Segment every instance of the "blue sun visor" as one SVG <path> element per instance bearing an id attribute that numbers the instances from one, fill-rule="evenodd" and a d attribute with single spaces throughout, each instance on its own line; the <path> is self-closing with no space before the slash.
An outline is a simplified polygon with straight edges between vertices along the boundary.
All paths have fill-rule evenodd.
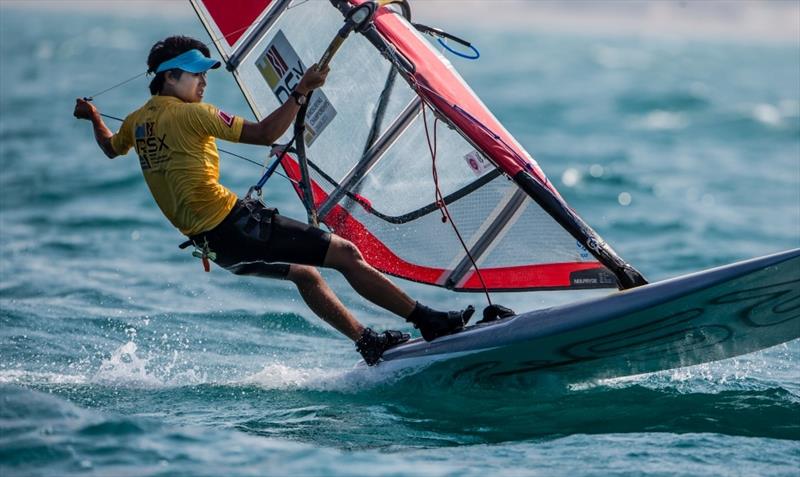
<path id="1" fill-rule="evenodd" d="M 154 73 L 158 73 L 172 69 L 179 69 L 191 73 L 200 73 L 205 72 L 210 69 L 214 69 L 219 68 L 221 64 L 219 61 L 205 57 L 198 49 L 192 49 L 160 64 Z"/>

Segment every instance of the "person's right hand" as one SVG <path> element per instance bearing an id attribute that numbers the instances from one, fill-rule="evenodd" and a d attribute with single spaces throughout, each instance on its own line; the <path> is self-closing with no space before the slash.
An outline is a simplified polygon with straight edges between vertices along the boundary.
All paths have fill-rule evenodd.
<path id="1" fill-rule="evenodd" d="M 317 64 L 314 64 L 306 71 L 295 89 L 298 93 L 305 95 L 312 90 L 323 86 L 325 82 L 330 69 L 327 65 L 322 71 L 318 69 Z"/>
<path id="2" fill-rule="evenodd" d="M 92 103 L 81 98 L 76 98 L 76 105 L 73 113 L 76 118 L 90 120 L 94 118 L 97 113 L 97 109 Z"/>

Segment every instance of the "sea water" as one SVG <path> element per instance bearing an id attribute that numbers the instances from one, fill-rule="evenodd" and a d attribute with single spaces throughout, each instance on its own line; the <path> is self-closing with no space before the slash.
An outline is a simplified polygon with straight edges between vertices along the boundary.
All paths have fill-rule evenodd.
<path id="1" fill-rule="evenodd" d="M 74 98 L 94 94 L 144 70 L 147 51 L 154 41 L 175 33 L 207 38 L 190 10 L 170 16 L 19 9 L 0 4 L 0 274 L 0 475 L 96 476 L 391 475 L 797 475 L 800 470 L 800 341 L 726 361 L 648 375 L 593 382 L 570 382 L 555 375 L 524 383 L 431 382 L 423 375 L 395 376 L 376 369 L 352 369 L 358 357 L 352 344 L 312 315 L 289 283 L 237 277 L 216 269 L 204 274 L 198 261 L 176 247 L 182 238 L 159 213 L 145 186 L 135 156 L 108 161 L 94 144 L 89 123 L 72 118 Z M 624 257 L 653 281 L 800 246 L 800 47 L 797 40 L 768 42 L 468 29 L 456 30 L 481 48 L 480 61 L 452 61 L 496 115 L 538 161 L 567 200 Z M 324 272 L 341 298 L 366 325 L 412 330 L 407 324 L 356 296 L 339 274 Z M 142 77 L 95 99 L 102 112 L 122 117 L 147 99 L 146 79 Z M 207 101 L 249 118 L 249 111 L 230 76 L 220 70 L 210 73 Z M 398 282 L 417 299 L 444 308 L 483 303 L 481 297 Z M 523 311 L 582 298 L 583 294 L 558 292 L 495 296 L 495 300 Z M 259 177 L 260 169 L 230 156 L 222 156 L 222 183 L 241 193 Z M 269 182 L 265 198 L 289 216 L 305 216 L 289 185 L 278 176 Z M 264 149 L 226 144 L 221 146 L 263 162 Z"/>

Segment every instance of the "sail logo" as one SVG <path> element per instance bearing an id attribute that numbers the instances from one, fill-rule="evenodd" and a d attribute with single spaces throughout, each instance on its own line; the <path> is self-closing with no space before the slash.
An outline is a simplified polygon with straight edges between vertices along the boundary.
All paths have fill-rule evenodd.
<path id="1" fill-rule="evenodd" d="M 288 67 L 286 63 L 278 52 L 275 45 L 272 45 L 267 51 L 267 58 L 269 62 L 272 66 L 279 77 L 285 76 L 288 71 Z"/>
<path id="2" fill-rule="evenodd" d="M 481 176 L 489 170 L 493 169 L 493 165 L 482 155 L 477 151 L 472 151 L 467 154 L 463 157 L 472 171 L 477 177 Z"/>
<path id="3" fill-rule="evenodd" d="M 304 66 L 299 58 L 292 48 L 282 31 L 279 31 L 263 53 L 259 57 L 256 62 L 257 67 L 275 95 L 282 104 L 291 97 L 291 93 L 300 81 L 305 70 Z"/>
<path id="4" fill-rule="evenodd" d="M 589 249 L 590 249 L 596 252 L 601 253 L 605 247 L 605 243 L 597 240 L 596 238 L 592 237 L 588 237 L 586 243 Z"/>
<path id="5" fill-rule="evenodd" d="M 280 103 L 284 103 L 290 99 L 292 92 L 299 82 L 306 69 L 298 55 L 287 39 L 283 31 L 278 31 L 275 36 L 263 52 L 256 58 L 255 65 Z M 309 147 L 336 115 L 336 111 L 322 90 L 318 89 L 313 93 L 307 108 L 304 139 Z"/>
<path id="6" fill-rule="evenodd" d="M 277 45 L 271 45 L 266 51 L 263 56 L 263 61 L 257 62 L 257 67 L 273 91 L 275 91 L 281 81 L 289 72 L 289 68 L 286 62 L 277 49 Z"/>
<path id="7" fill-rule="evenodd" d="M 606 288 L 610 286 L 614 286 L 617 283 L 615 277 L 604 268 L 594 268 L 596 269 L 581 270 L 575 271 L 570 273 L 570 283 L 573 288 Z"/>
<path id="8" fill-rule="evenodd" d="M 587 249 L 578 241 L 576 241 L 576 244 L 578 251 L 579 256 L 581 260 L 586 260 L 590 259 L 590 255 Z"/>

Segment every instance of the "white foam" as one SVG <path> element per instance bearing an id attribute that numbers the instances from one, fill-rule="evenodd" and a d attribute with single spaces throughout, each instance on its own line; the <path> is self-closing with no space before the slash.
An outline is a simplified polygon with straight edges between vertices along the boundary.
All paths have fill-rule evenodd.
<path id="1" fill-rule="evenodd" d="M 771 373 L 763 356 L 759 353 L 719 361 L 653 373 L 597 380 L 571 384 L 569 388 L 576 391 L 599 387 L 624 388 L 637 385 L 656 390 L 667 389 L 673 390 L 679 393 L 693 393 L 700 392 L 712 394 L 733 390 L 751 390 L 763 387 L 769 387 L 773 385 L 769 378 Z"/>
<path id="2" fill-rule="evenodd" d="M 340 371 L 335 371 L 318 368 L 293 368 L 280 363 L 272 363 L 264 366 L 262 370 L 255 374 L 244 379 L 242 382 L 248 384 L 253 384 L 266 389 L 302 389 L 310 387 L 316 387 L 314 383 L 322 383 L 330 381 L 335 381 L 343 373 Z"/>
<path id="3" fill-rule="evenodd" d="M 155 376 L 148 372 L 147 367 L 149 360 L 137 355 L 137 346 L 135 342 L 129 341 L 115 350 L 108 359 L 103 360 L 98 370 L 92 378 L 92 382 L 107 384 L 143 386 L 160 386 L 165 383 Z"/>
<path id="4" fill-rule="evenodd" d="M 88 382 L 84 376 L 76 375 L 68 375 L 50 372 L 41 372 L 21 370 L 2 370 L 0 373 L 0 383 L 5 384 L 82 384 Z"/>
<path id="5" fill-rule="evenodd" d="M 112 352 L 110 357 L 102 361 L 99 368 L 89 381 L 96 384 L 108 384 L 135 387 L 175 387 L 196 385 L 208 382 L 208 378 L 205 372 L 192 368 L 184 369 L 188 363 L 185 357 L 177 350 L 172 350 L 171 360 L 165 362 L 165 357 L 161 354 L 145 353 L 139 350 L 136 341 L 136 332 L 132 328 L 125 331 L 131 339 Z"/>
<path id="6" fill-rule="evenodd" d="M 302 390 L 329 391 L 353 393 L 398 381 L 413 372 L 406 369 L 400 372 L 388 362 L 376 367 L 361 366 L 350 369 L 325 369 L 317 367 L 290 367 L 282 363 L 275 362 L 266 364 L 262 370 L 257 373 L 237 383 L 255 385 L 265 389 L 284 390 Z"/>

